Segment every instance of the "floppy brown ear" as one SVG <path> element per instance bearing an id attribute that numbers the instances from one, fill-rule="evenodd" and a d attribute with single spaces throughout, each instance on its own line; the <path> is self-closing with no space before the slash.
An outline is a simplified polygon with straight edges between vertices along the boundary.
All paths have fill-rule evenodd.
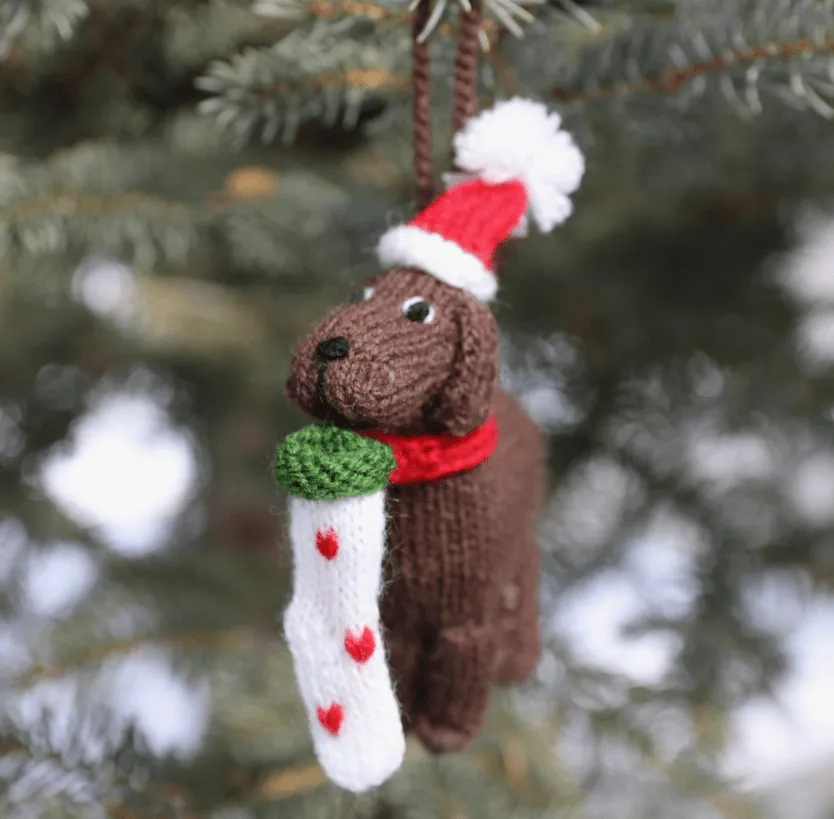
<path id="1" fill-rule="evenodd" d="M 498 381 L 499 364 L 498 347 L 498 330 L 489 308 L 471 299 L 461 300 L 461 305 L 457 312 L 458 334 L 457 348 L 451 374 L 443 386 L 432 417 L 452 434 L 462 436 L 484 423 L 490 414 Z"/>

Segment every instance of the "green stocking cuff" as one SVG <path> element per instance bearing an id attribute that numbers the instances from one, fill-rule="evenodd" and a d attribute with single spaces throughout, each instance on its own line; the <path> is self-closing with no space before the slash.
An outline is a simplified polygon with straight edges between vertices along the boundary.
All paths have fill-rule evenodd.
<path id="1" fill-rule="evenodd" d="M 287 437 L 275 454 L 275 473 L 278 484 L 290 495 L 309 500 L 335 500 L 345 497 L 370 494 L 387 488 L 390 474 L 397 466 L 391 447 L 344 429 L 328 425 L 316 424 L 305 428 Z"/>

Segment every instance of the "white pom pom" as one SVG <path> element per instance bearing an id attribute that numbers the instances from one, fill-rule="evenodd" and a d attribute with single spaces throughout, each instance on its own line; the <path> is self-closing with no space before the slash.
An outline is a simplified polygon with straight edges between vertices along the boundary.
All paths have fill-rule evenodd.
<path id="1" fill-rule="evenodd" d="M 561 118 L 541 104 L 530 100 L 516 98 L 501 103 L 473 118 L 454 139 L 456 165 L 490 184 L 498 184 L 514 180 L 522 181 L 527 191 L 531 215 L 541 230 L 547 233 L 569 217 L 573 208 L 569 195 L 578 188 L 585 170 L 584 157 L 569 134 L 560 130 Z"/>

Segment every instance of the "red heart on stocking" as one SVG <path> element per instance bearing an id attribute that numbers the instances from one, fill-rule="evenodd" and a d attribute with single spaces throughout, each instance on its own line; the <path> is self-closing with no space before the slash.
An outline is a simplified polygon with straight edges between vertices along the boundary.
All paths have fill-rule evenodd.
<path id="1" fill-rule="evenodd" d="M 325 531 L 316 531 L 316 548 L 323 557 L 329 561 L 335 558 L 339 548 L 339 543 L 337 534 L 332 528 Z"/>
<path id="2" fill-rule="evenodd" d="M 344 713 L 342 707 L 338 704 L 334 703 L 326 710 L 320 707 L 317 708 L 317 718 L 324 729 L 333 736 L 338 736 L 344 717 Z"/>
<path id="3" fill-rule="evenodd" d="M 347 652 L 355 661 L 361 664 L 367 662 L 374 653 L 376 646 L 375 640 L 373 632 L 369 627 L 365 627 L 362 632 L 359 638 L 356 637 L 348 631 L 345 636 L 344 645 Z"/>

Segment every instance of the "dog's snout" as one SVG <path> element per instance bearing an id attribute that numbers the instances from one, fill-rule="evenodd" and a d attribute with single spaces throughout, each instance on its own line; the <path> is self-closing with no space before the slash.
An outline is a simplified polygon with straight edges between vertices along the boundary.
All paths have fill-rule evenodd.
<path id="1" fill-rule="evenodd" d="M 316 352 L 319 358 L 326 361 L 331 361 L 343 359 L 347 357 L 350 350 L 350 346 L 348 340 L 343 337 L 334 337 L 323 340 L 317 345 Z"/>

